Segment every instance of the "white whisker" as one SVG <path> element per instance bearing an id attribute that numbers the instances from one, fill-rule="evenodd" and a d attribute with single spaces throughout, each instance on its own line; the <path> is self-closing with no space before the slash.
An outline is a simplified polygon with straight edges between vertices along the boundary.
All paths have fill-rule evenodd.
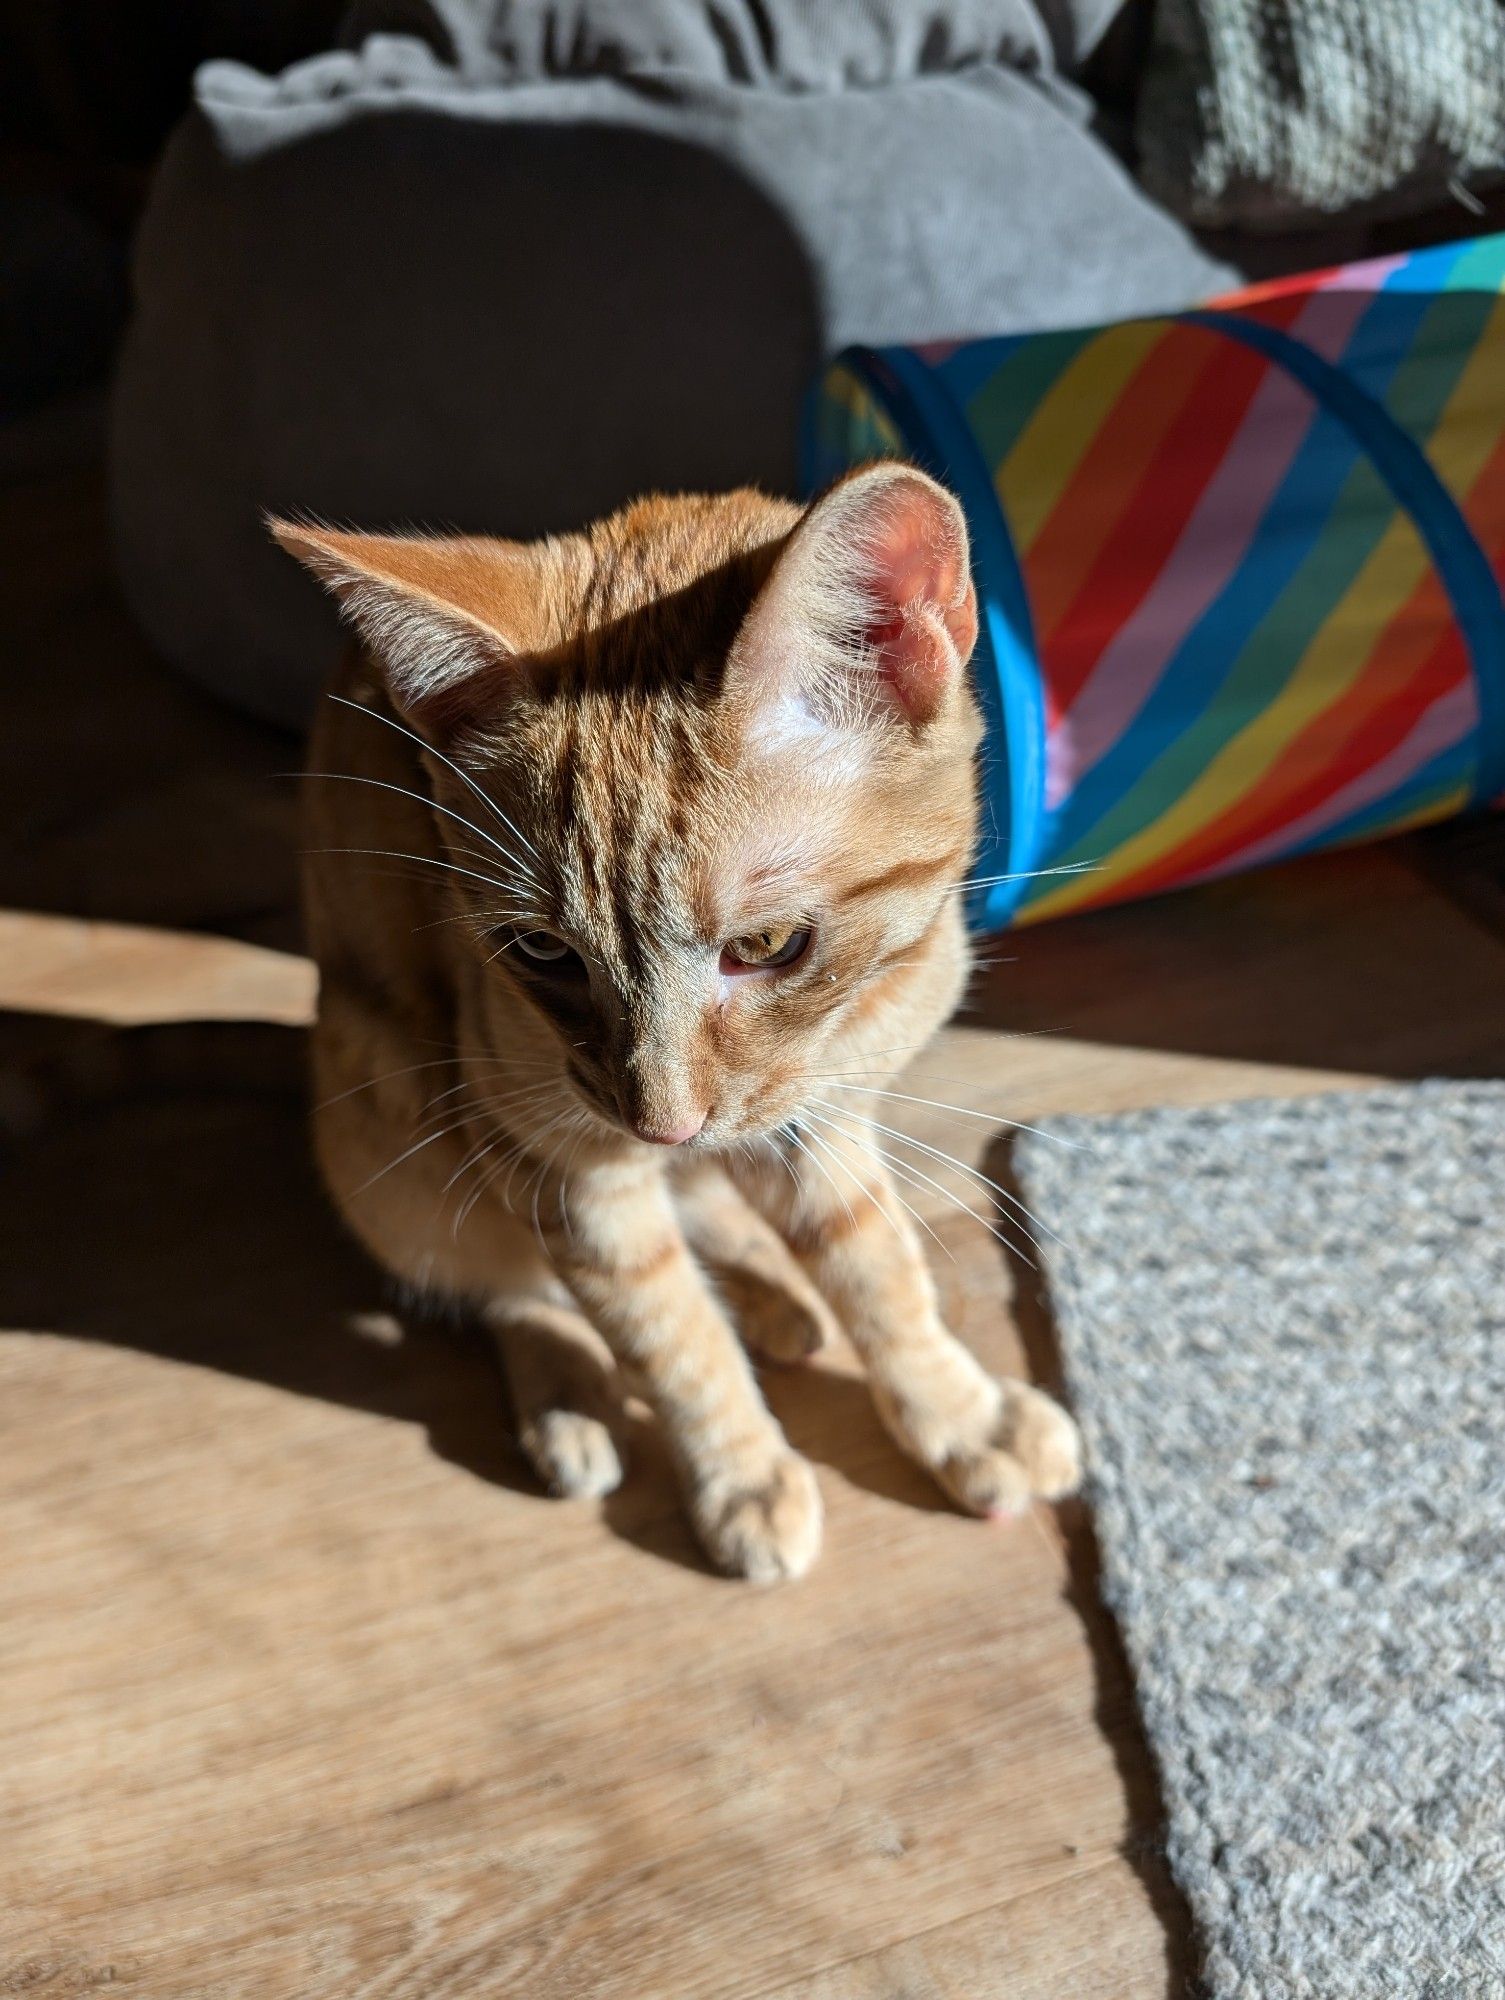
<path id="1" fill-rule="evenodd" d="M 333 847 L 320 849 L 304 850 L 304 854 L 341 855 L 358 855 L 397 860 L 452 873 L 482 882 L 501 893 L 509 893 L 510 885 L 497 878 L 428 857 L 396 850 L 376 849 L 361 847 Z"/>
<path id="2" fill-rule="evenodd" d="M 928 1154 L 986 1187 L 1019 1215 L 1034 1230 L 1042 1232 L 1063 1248 L 1068 1247 L 1052 1228 L 1034 1215 L 1016 1195 L 978 1169 L 969 1167 L 943 1150 L 894 1128 L 878 1125 L 877 1129 L 884 1130 L 904 1143 Z"/>
<path id="3" fill-rule="evenodd" d="M 1029 1250 L 1027 1237 L 1023 1241 L 1004 1225 L 1010 1222 L 1008 1216 L 998 1215 L 996 1221 L 974 1207 L 941 1181 L 911 1161 L 902 1160 L 875 1140 L 874 1144 L 880 1151 L 891 1171 L 900 1172 L 908 1185 L 918 1193 L 934 1194 L 976 1223 L 1013 1256 L 1017 1256 L 1032 1268 L 1038 1268 Z"/>
<path id="4" fill-rule="evenodd" d="M 831 1157 L 857 1186 L 857 1178 L 850 1165 L 822 1134 L 815 1131 L 813 1122 L 801 1125 L 805 1135 Z M 884 1209 L 884 1217 L 902 1243 L 904 1237 L 896 1218 Z M 833 1123 L 829 1128 L 837 1132 L 839 1137 L 846 1137 Z M 811 1115 L 807 1110 L 801 1114 L 802 1121 Z M 828 1123 L 817 1118 L 814 1123 Z"/>
<path id="5" fill-rule="evenodd" d="M 802 1139 L 797 1119 L 792 1118 L 786 1121 L 784 1129 L 796 1147 L 817 1169 L 832 1188 L 851 1222 L 855 1228 L 855 1216 L 850 1203 L 824 1163 Z"/>
<path id="6" fill-rule="evenodd" d="M 1016 882 L 1043 879 L 1056 876 L 1071 876 L 1100 871 L 1104 864 L 1100 861 L 1063 864 L 1035 870 L 964 878 L 952 886 L 957 889 L 980 888 Z"/>
<path id="7" fill-rule="evenodd" d="M 480 1107 L 473 1105 L 459 1106 L 451 1105 L 436 1113 L 431 1109 L 444 1098 L 453 1096 L 458 1090 L 476 1087 L 467 1079 L 430 1099 L 409 1128 L 417 1134 L 422 1134 L 424 1125 L 439 1120 L 438 1128 L 415 1138 L 405 1149 L 347 1195 L 346 1199 L 353 1200 L 362 1195 L 407 1161 L 439 1140 L 463 1131 Z M 529 1086 L 517 1095 L 532 1094 L 554 1085 L 547 1083 Z M 448 1123 L 442 1122 L 456 1109 L 459 1115 Z"/>
<path id="8" fill-rule="evenodd" d="M 923 1153 L 985 1187 L 1020 1215 L 1032 1228 L 1039 1229 L 1060 1244 L 1061 1240 L 1050 1227 L 1034 1217 L 1015 1195 L 985 1174 L 929 1143 L 899 1129 L 865 1117 L 858 1119 L 855 1114 L 843 1113 L 826 1103 L 826 1109 L 882 1132 L 899 1142 Z"/>
<path id="9" fill-rule="evenodd" d="M 512 1143 L 493 1169 L 479 1174 L 473 1186 L 461 1200 L 452 1225 L 452 1240 L 456 1241 L 471 1212 L 500 1174 L 526 1151 L 527 1139 L 501 1131 L 493 1141 L 467 1164 L 478 1168 L 482 1161 L 511 1138 Z M 451 1183 L 447 1183 L 439 1198 L 442 1210 L 444 1197 L 450 1190 Z"/>
<path id="10" fill-rule="evenodd" d="M 451 912 L 412 927 L 413 936 L 442 926 L 458 924 L 489 925 L 508 923 L 519 926 L 537 927 L 545 923 L 544 913 L 529 907 L 509 907 L 478 910 L 463 909 L 457 912 Z"/>
<path id="11" fill-rule="evenodd" d="M 561 1086 L 558 1079 L 548 1079 L 543 1082 L 497 1097 L 481 1100 L 465 1108 L 474 1118 L 489 1114 L 494 1121 L 497 1113 L 508 1107 L 549 1094 L 557 1094 Z M 452 1172 L 445 1183 L 443 1192 L 448 1193 L 470 1168 L 510 1137 L 515 1136 L 497 1123 L 494 1135 L 488 1132 Z"/>
<path id="12" fill-rule="evenodd" d="M 319 1102 L 311 1108 L 316 1114 L 334 1106 L 363 1091 L 371 1089 L 381 1084 L 434 1067 L 448 1067 L 455 1059 L 451 1056 L 444 1056 L 413 1064 L 365 1080 Z"/>
<path id="13" fill-rule="evenodd" d="M 412 789 L 387 781 L 356 774 L 306 770 L 301 775 L 306 779 L 352 783 L 386 791 L 406 798 L 455 822 L 499 853 L 513 867 L 529 877 L 532 873 L 523 862 L 506 847 L 465 816 Z"/>
<path id="14" fill-rule="evenodd" d="M 346 1199 L 353 1200 L 365 1193 L 397 1168 L 448 1133 L 463 1130 L 468 1114 L 463 1114 L 452 1126 L 441 1128 L 414 1143 L 348 1194 Z"/>
<path id="15" fill-rule="evenodd" d="M 484 870 L 495 866 L 491 856 L 463 841 L 450 838 L 447 843 L 447 852 L 452 856 L 475 863 Z M 520 897 L 528 897 L 537 890 L 537 883 L 531 872 L 525 873 L 519 872 L 508 884 L 509 892 Z"/>
<path id="16" fill-rule="evenodd" d="M 915 1178 L 908 1165 L 884 1147 L 875 1137 L 871 1142 L 875 1156 L 881 1160 L 889 1174 L 898 1181 L 920 1195 L 927 1191 L 923 1181 Z M 906 1201 L 896 1185 L 892 1191 L 911 1216 L 937 1244 L 955 1265 L 955 1255 L 920 1211 Z"/>
<path id="17" fill-rule="evenodd" d="M 908 1186 L 932 1192 L 975 1221 L 1012 1254 L 1020 1256 L 1034 1268 L 1034 1262 L 1026 1248 L 962 1199 L 953 1190 L 910 1161 L 900 1161 L 874 1140 L 874 1146 L 891 1170 L 902 1170 Z"/>
<path id="18" fill-rule="evenodd" d="M 955 1266 L 956 1262 L 955 1254 L 926 1219 L 904 1196 L 896 1185 L 890 1188 L 893 1197 L 917 1225 L 925 1231 Z M 880 1148 L 875 1147 L 875 1151 L 892 1176 L 896 1169 L 896 1162 Z M 909 1180 L 906 1184 L 913 1188 L 915 1183 Z"/>
<path id="19" fill-rule="evenodd" d="M 314 1113 L 320 1113 L 364 1091 L 415 1073 L 436 1067 L 452 1068 L 460 1058 L 458 1050 L 454 1055 L 448 1055 L 396 1069 L 358 1083 L 312 1106 Z M 483 1071 L 475 1079 L 465 1079 L 429 1097 L 419 1114 L 420 1120 L 434 1104 L 462 1089 L 475 1086 L 497 1076 L 506 1075 L 515 1062 L 504 1069 L 499 1066 Z M 536 1066 L 543 1066 L 543 1059 L 534 1059 Z"/>
<path id="20" fill-rule="evenodd" d="M 525 850 L 537 857 L 537 849 L 475 780 L 416 733 L 392 717 L 341 696 L 331 694 L 329 699 L 359 714 L 382 723 L 408 738 L 423 752 L 433 756 L 465 784 L 522 845 Z"/>
<path id="21" fill-rule="evenodd" d="M 519 1158 L 508 1178 L 502 1199 L 509 1211 L 515 1213 L 512 1201 L 512 1184 L 517 1167 L 544 1138 L 570 1120 L 575 1107 L 567 1105 L 555 1117 L 540 1127 L 536 1128 L 524 1138 Z M 523 1183 L 521 1198 L 526 1199 L 530 1188 L 552 1162 L 547 1151 L 534 1155 L 538 1163 L 534 1171 Z"/>
<path id="22" fill-rule="evenodd" d="M 909 1204 L 895 1186 L 890 1186 L 887 1190 L 916 1223 L 928 1234 L 954 1263 L 954 1254 L 922 1215 Z M 870 1134 L 865 1134 L 864 1149 L 881 1162 L 891 1177 L 899 1173 L 905 1164 L 892 1157 Z M 840 1136 L 846 1136 L 840 1125 L 829 1119 L 823 1119 L 807 1106 L 801 1115 L 819 1124 L 827 1125 Z M 894 1218 L 889 1218 L 902 1242 L 902 1232 Z M 816 1133 L 810 1129 L 809 1137 L 816 1138 Z M 913 1188 L 916 1183 L 910 1179 L 907 1184 Z"/>
<path id="23" fill-rule="evenodd" d="M 456 1240 L 465 1222 L 479 1201 L 496 1183 L 502 1172 L 511 1167 L 501 1198 L 502 1205 L 512 1212 L 511 1189 L 518 1164 L 540 1140 L 568 1118 L 573 1107 L 568 1106 L 545 1124 L 523 1135 L 509 1153 L 490 1171 L 480 1176 L 458 1212 L 452 1229 Z"/>
<path id="24" fill-rule="evenodd" d="M 829 1082 L 833 1087 L 877 1097 L 908 1102 L 1032 1135 L 1073 1150 L 1091 1150 L 1079 1141 L 1071 1140 L 1026 1123 L 1009 1119 L 997 1113 L 972 1110 L 968 1108 L 907 1093 L 897 1092 L 859 1083 L 848 1083 L 825 1076 L 822 1081 Z"/>

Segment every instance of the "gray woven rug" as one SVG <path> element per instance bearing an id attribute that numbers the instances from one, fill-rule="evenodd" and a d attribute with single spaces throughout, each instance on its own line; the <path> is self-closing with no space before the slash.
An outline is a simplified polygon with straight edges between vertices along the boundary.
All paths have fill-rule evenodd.
<path id="1" fill-rule="evenodd" d="M 1505 1996 L 1505 1086 L 1432 1084 L 1371 1093 L 1054 1123 L 1081 1151 L 1029 1138 L 1015 1156 L 1028 1203 L 1071 1247 L 1044 1245 L 1070 1389 L 1087 1437 L 1107 1592 L 1123 1630 L 1166 1799 L 1170 1860 L 1198 1925 L 1208 1992 L 1219 2000 L 1494 2000 Z"/>

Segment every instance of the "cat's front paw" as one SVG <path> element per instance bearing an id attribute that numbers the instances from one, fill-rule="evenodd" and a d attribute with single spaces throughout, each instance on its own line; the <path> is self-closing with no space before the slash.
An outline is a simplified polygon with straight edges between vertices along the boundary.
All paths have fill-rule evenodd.
<path id="1" fill-rule="evenodd" d="M 1074 1491 L 1082 1478 L 1080 1433 L 1071 1417 L 1050 1396 L 1022 1382 L 985 1380 L 964 1406 L 937 1413 L 891 1403 L 884 1413 L 893 1431 L 959 1506 L 975 1514 L 998 1517 L 1023 1511 L 1033 1498 L 1058 1499 Z"/>
<path id="2" fill-rule="evenodd" d="M 562 1408 L 547 1410 L 525 1420 L 519 1428 L 519 1442 L 541 1481 L 556 1497 L 578 1499 L 603 1497 L 615 1491 L 622 1481 L 623 1467 L 617 1440 L 606 1422 L 580 1411 Z"/>
<path id="3" fill-rule="evenodd" d="M 783 1450 L 753 1477 L 721 1474 L 701 1485 L 691 1497 L 691 1513 L 703 1547 L 719 1569 L 753 1582 L 768 1583 L 800 1577 L 812 1567 L 821 1545 L 822 1508 L 813 1468 L 797 1454 Z"/>
<path id="4" fill-rule="evenodd" d="M 749 1270 L 721 1273 L 720 1285 L 744 1343 L 757 1360 L 787 1367 L 804 1363 L 830 1344 L 835 1328 L 834 1315 L 811 1286 L 781 1279 L 768 1279 Z"/>
<path id="5" fill-rule="evenodd" d="M 1080 1486 L 1082 1475 L 1082 1447 L 1079 1429 L 1072 1417 L 1049 1395 L 1024 1383 L 1005 1384 L 1005 1414 L 1008 1450 L 1026 1468 L 1031 1494 L 1050 1501 L 1068 1496 Z"/>

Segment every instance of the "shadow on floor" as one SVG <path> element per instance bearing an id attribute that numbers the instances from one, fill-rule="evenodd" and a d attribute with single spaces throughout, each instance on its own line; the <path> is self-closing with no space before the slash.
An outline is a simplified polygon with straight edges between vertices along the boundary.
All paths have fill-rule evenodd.
<path id="1" fill-rule="evenodd" d="M 425 1424 L 437 1453 L 504 1487 L 530 1483 L 508 1454 L 498 1373 L 468 1327 L 429 1317 L 394 1318 L 386 1284 L 339 1227 L 316 1181 L 304 1133 L 302 1032 L 268 1026 L 207 1024 L 112 1032 L 9 1015 L 0 1025 L 3 1070 L 29 1131 L 7 1143 L 0 1217 L 0 1323 L 105 1342 L 249 1378 L 377 1414 Z M 13 1059 L 21 1035 L 31 1044 L 24 1065 Z"/>
<path id="2" fill-rule="evenodd" d="M 438 1456 L 497 1486 L 549 1505 L 514 1443 L 503 1377 L 485 1334 L 466 1316 L 406 1302 L 341 1228 L 319 1183 L 307 1148 L 303 1032 L 263 1024 L 196 1024 L 116 1031 L 85 1023 L 11 1014 L 0 1016 L 0 1175 L 0 1326 L 61 1333 L 215 1370 L 423 1428 Z M 767 1371 L 768 1398 L 796 1445 L 855 1485 L 907 1506 L 941 1508 L 940 1496 L 882 1432 L 864 1383 L 820 1368 Z M 706 1566 L 680 1513 L 665 1455 L 649 1423 L 634 1419 L 626 1442 L 633 1473 L 601 1511 L 612 1533 L 655 1556 L 701 1570 Z"/>
<path id="3" fill-rule="evenodd" d="M 269 1026 L 208 1024 L 124 1031 L 13 1015 L 0 1018 L 0 1066 L 9 1136 L 0 1175 L 0 1324 L 98 1341 L 244 1378 L 422 1428 L 437 1456 L 506 1491 L 549 1506 L 513 1444 L 502 1376 L 483 1335 L 463 1317 L 395 1309 L 390 1284 L 340 1228 L 315 1176 L 306 1143 L 302 1032 Z M 1124 1847 L 1164 1925 L 1172 1963 L 1170 1995 L 1190 1992 L 1189 1918 L 1164 1862 L 1160 1796 L 1116 1628 L 1099 1595 L 1099 1554 L 1087 1509 L 1075 1502 L 1059 1512 L 1069 1567 L 1068 1596 L 1093 1649 L 1098 1695 L 1096 1718 L 1114 1751 L 1135 1829 Z M 941 1495 L 886 1439 L 863 1382 L 818 1368 L 768 1372 L 767 1397 L 796 1447 L 892 1503 L 940 1511 Z M 609 1531 L 655 1559 L 705 1568 L 677 1505 L 662 1446 L 644 1421 L 627 1441 L 634 1473 L 601 1510 Z M 1008 1257 L 1020 1331 L 1034 1378 L 1059 1391 L 1059 1353 L 1041 1275 L 1015 1253 Z M 998 1147 L 985 1169 L 1017 1197 L 1008 1146 Z"/>
<path id="4" fill-rule="evenodd" d="M 1472 821 L 1366 848 L 1325 855 L 1182 892 L 1041 924 L 985 941 L 961 1025 L 1006 1032 L 1043 1034 L 1127 1048 L 1299 1069 L 1372 1073 L 1404 1081 L 1432 1074 L 1505 1075 L 1505 898 L 1487 877 L 1505 877 L 1505 822 Z"/>
<path id="5" fill-rule="evenodd" d="M 1139 1877 L 1165 1933 L 1167 1957 L 1167 2000 L 1190 2000 L 1198 1992 L 1196 1952 L 1190 1911 L 1170 1872 L 1165 1852 L 1165 1817 L 1156 1769 L 1133 1695 L 1134 1682 L 1117 1624 L 1101 1595 L 1102 1556 L 1088 1503 L 1074 1498 L 1055 1508 L 1067 1562 L 1066 1598 L 1080 1622 L 1093 1654 L 1096 1695 L 1093 1717 L 1112 1750 L 1130 1815 L 1130 1831 L 1120 1849 Z M 1005 1245 L 1002 1253 L 1012 1284 L 1015 1320 L 1033 1381 L 1066 1402 L 1059 1337 L 1044 1269 L 1044 1255 L 1037 1247 L 1032 1265 L 1015 1246 Z M 1013 1140 L 1010 1136 L 991 1148 L 984 1170 L 1021 1206 L 1025 1197 L 1013 1165 Z"/>

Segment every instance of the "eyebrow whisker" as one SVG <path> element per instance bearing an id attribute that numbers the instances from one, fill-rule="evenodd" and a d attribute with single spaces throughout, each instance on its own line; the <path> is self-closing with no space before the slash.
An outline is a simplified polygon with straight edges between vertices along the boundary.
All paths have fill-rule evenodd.
<path id="1" fill-rule="evenodd" d="M 363 716 L 379 722 L 405 736 L 423 752 L 434 757 L 460 779 L 521 844 L 523 848 L 537 857 L 537 850 L 522 832 L 490 797 L 469 775 L 416 733 L 392 717 L 336 694 L 330 694 L 329 699 Z"/>

